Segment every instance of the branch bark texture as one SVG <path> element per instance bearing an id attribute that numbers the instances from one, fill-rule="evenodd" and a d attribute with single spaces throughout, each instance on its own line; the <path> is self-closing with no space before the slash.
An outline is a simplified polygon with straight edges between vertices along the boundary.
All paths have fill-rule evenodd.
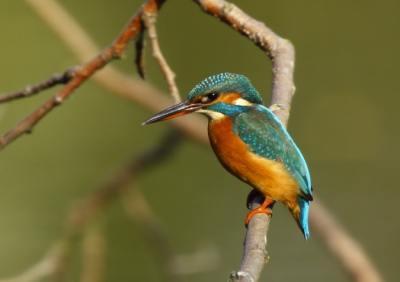
<path id="1" fill-rule="evenodd" d="M 64 84 L 68 82 L 71 77 L 71 73 L 73 72 L 73 69 L 68 70 L 62 74 L 55 74 L 49 78 L 42 82 L 38 83 L 34 85 L 28 86 L 23 89 L 11 93 L 3 94 L 0 97 L 0 103 L 8 102 L 13 100 L 30 96 L 39 93 L 39 92 L 52 87 L 58 84 Z"/>

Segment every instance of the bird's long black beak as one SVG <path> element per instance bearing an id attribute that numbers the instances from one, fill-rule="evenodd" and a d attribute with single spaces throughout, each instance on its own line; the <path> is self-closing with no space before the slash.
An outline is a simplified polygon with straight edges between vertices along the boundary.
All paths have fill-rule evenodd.
<path id="1" fill-rule="evenodd" d="M 184 101 L 164 110 L 153 116 L 142 123 L 142 125 L 144 125 L 152 123 L 170 119 L 180 116 L 182 116 L 193 112 L 197 110 L 201 107 L 201 104 L 196 104 L 192 103 L 187 100 Z"/>

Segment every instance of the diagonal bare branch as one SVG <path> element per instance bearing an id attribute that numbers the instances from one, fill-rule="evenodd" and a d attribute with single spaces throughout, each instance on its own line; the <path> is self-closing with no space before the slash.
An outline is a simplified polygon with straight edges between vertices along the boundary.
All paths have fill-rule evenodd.
<path id="1" fill-rule="evenodd" d="M 65 86 L 60 91 L 47 101 L 31 114 L 23 120 L 16 126 L 0 138 L 0 150 L 23 134 L 30 132 L 35 125 L 54 108 L 58 105 L 62 104 L 66 98 L 70 96 L 73 91 L 77 88 L 97 71 L 113 60 L 121 57 L 125 49 L 134 36 L 136 36 L 141 29 L 141 16 L 143 12 L 152 12 L 159 9 L 165 0 L 148 0 L 131 19 L 114 42 L 91 60 L 79 68 L 74 71 L 71 78 Z"/>

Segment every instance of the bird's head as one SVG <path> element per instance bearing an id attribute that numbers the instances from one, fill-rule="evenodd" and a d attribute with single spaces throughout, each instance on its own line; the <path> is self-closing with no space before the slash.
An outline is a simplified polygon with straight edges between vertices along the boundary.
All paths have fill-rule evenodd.
<path id="1" fill-rule="evenodd" d="M 204 114 L 211 119 L 218 119 L 224 116 L 230 116 L 245 111 L 247 107 L 253 104 L 262 104 L 262 100 L 255 88 L 251 84 L 248 78 L 242 75 L 227 73 L 222 73 L 207 78 L 194 87 L 190 92 L 186 100 L 167 109 L 162 111 L 145 121 L 143 125 L 173 118 L 195 112 Z"/>

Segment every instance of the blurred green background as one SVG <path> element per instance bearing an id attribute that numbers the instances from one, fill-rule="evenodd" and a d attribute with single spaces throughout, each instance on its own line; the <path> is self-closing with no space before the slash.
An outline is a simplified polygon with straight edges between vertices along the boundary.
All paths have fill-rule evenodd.
<path id="1" fill-rule="evenodd" d="M 308 162 L 315 192 L 366 250 L 388 281 L 400 280 L 398 265 L 400 259 L 400 227 L 398 218 L 400 139 L 399 126 L 400 60 L 398 54 L 400 47 L 400 1 L 254 1 L 236 0 L 235 4 L 282 36 L 291 40 L 296 48 L 295 84 L 297 89 L 292 106 L 289 130 Z M 0 278 L 10 277 L 24 271 L 38 261 L 61 234 L 67 213 L 132 156 L 152 147 L 170 126 L 169 122 L 142 127 L 141 122 L 154 113 L 112 95 L 90 80 L 82 86 L 64 103 L 38 124 L 32 135 L 22 137 L 0 152 Z M 242 256 L 242 244 L 245 233 L 243 223 L 247 210 L 244 203 L 250 188 L 230 175 L 221 167 L 209 147 L 187 140 L 169 160 L 140 176 L 137 183 L 166 228 L 173 250 L 179 254 L 191 254 L 202 248 L 211 249 L 218 256 L 205 271 L 184 275 L 182 281 L 226 281 L 231 271 L 239 267 Z M 167 1 L 158 17 L 159 40 L 164 54 L 177 76 L 177 82 L 183 97 L 197 83 L 208 76 L 225 71 L 246 74 L 268 103 L 270 94 L 271 66 L 268 57 L 248 40 L 211 16 L 204 14 L 196 4 L 190 1 Z M 55 35 L 23 1 L 3 1 L 0 5 L 0 93 L 10 92 L 37 82 L 77 64 L 74 57 Z M 277 204 L 268 235 L 268 252 L 271 258 L 262 275 L 267 281 L 352 281 L 312 230 L 310 240 L 306 243 L 291 216 L 282 205 Z M 156 263 L 154 250 L 139 227 L 134 224 L 124 212 L 120 202 L 116 200 L 103 216 L 107 245 L 105 281 L 160 281 L 162 276 Z M 63 0 L 62 4 L 103 48 L 109 44 L 144 0 L 91 1 Z M 0 130 L 3 134 L 58 90 L 51 89 L 36 96 L 0 106 Z M 161 73 L 149 55 L 147 59 L 149 81 L 161 89 L 168 91 Z M 131 46 L 126 53 L 126 59 L 112 64 L 125 72 L 137 76 L 132 62 L 134 52 Z M 79 279 L 79 259 L 72 266 L 71 282 Z"/>

